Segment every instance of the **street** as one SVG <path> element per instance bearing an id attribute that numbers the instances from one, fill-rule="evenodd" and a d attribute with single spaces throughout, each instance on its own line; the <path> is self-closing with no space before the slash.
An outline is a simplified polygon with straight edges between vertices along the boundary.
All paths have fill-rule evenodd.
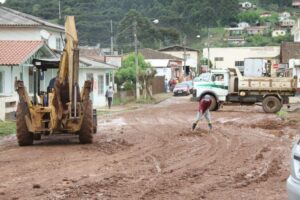
<path id="1" fill-rule="evenodd" d="M 287 199 L 285 181 L 289 174 L 289 163 L 291 146 L 297 137 L 299 127 L 287 121 L 283 121 L 274 114 L 265 114 L 260 106 L 225 106 L 217 112 L 212 112 L 213 131 L 209 132 L 206 121 L 202 119 L 196 131 L 192 132 L 191 127 L 197 108 L 197 103 L 189 101 L 189 97 L 172 97 L 156 105 L 146 105 L 141 108 L 119 114 L 98 116 L 98 132 L 94 137 L 94 143 L 90 145 L 79 145 L 77 137 L 73 136 L 55 136 L 36 142 L 34 146 L 26 147 L 18 147 L 15 136 L 7 136 L 0 139 L 0 199 L 129 199 L 171 199 L 246 200 L 278 200 Z"/>

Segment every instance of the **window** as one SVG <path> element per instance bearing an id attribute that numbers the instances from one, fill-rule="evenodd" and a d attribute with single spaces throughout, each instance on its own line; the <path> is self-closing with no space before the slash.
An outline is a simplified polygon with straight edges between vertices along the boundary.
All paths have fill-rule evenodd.
<path id="1" fill-rule="evenodd" d="M 110 78 L 109 73 L 106 73 L 106 77 L 105 75 L 106 79 L 105 80 L 106 82 L 106 86 L 110 86 L 109 85 Z"/>
<path id="2" fill-rule="evenodd" d="M 86 76 L 86 80 L 94 81 L 93 80 L 93 74 L 91 73 L 87 73 Z"/>
<path id="3" fill-rule="evenodd" d="M 3 93 L 4 91 L 4 72 L 0 72 L 0 93 Z"/>
<path id="4" fill-rule="evenodd" d="M 238 67 L 243 67 L 244 65 L 244 61 L 235 61 L 235 66 Z"/>
<path id="5" fill-rule="evenodd" d="M 212 78 L 212 82 L 213 81 L 223 82 L 224 80 L 224 74 L 214 74 Z"/>
<path id="6" fill-rule="evenodd" d="M 98 94 L 102 95 L 103 93 L 104 95 L 104 76 L 103 75 L 99 75 L 98 78 Z"/>
<path id="7" fill-rule="evenodd" d="M 61 40 L 60 38 L 56 38 L 56 48 L 57 50 L 61 50 L 62 49 Z"/>
<path id="8" fill-rule="evenodd" d="M 34 76 L 33 67 L 29 67 L 28 76 L 29 74 L 29 93 L 33 93 L 34 91 Z"/>
<path id="9" fill-rule="evenodd" d="M 215 61 L 224 61 L 224 58 L 222 57 L 215 57 Z"/>

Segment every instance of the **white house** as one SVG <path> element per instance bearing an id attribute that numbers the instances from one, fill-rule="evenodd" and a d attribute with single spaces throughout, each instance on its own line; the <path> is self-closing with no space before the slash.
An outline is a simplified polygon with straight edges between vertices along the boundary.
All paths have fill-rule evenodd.
<path id="1" fill-rule="evenodd" d="M 279 23 L 281 27 L 293 27 L 295 24 L 296 23 L 295 20 L 291 19 L 285 19 L 279 22 Z"/>
<path id="2" fill-rule="evenodd" d="M 243 27 L 234 27 L 230 28 L 224 28 L 225 31 L 225 35 L 224 40 L 227 41 L 228 41 L 228 43 L 239 45 L 243 45 L 245 43 L 245 39 L 244 34 L 245 36 L 245 31 Z"/>
<path id="3" fill-rule="evenodd" d="M 159 51 L 165 53 L 182 59 L 183 61 L 183 65 L 185 65 L 185 69 L 189 72 L 190 71 L 196 72 L 198 69 L 200 57 L 199 59 L 199 50 L 188 47 L 186 47 L 178 45 L 174 45 L 174 46 L 167 47 L 159 49 Z"/>
<path id="4" fill-rule="evenodd" d="M 0 40 L 6 40 L 29 41 L 41 41 L 45 40 L 48 45 L 51 49 L 63 50 L 64 31 L 64 27 L 56 24 L 54 24 L 40 18 L 11 9 L 1 6 L 0 7 Z"/>
<path id="5" fill-rule="evenodd" d="M 250 2 L 243 2 L 239 3 L 240 7 L 244 9 L 248 9 L 252 8 L 252 3 Z"/>
<path id="6" fill-rule="evenodd" d="M 240 28 L 245 28 L 243 29 L 250 27 L 249 23 L 245 22 L 240 22 L 240 24 L 239 22 L 237 26 Z"/>
<path id="7" fill-rule="evenodd" d="M 15 79 L 23 80 L 28 93 L 32 96 L 34 87 L 33 76 L 33 67 L 32 62 L 33 58 L 44 58 L 51 59 L 55 58 L 58 59 L 49 47 L 42 41 L 6 41 L 0 40 L 0 111 L 0 120 L 5 120 L 5 114 L 15 111 L 18 100 L 18 96 L 14 89 L 14 85 Z M 41 83 L 41 87 L 45 91 L 51 78 L 57 74 L 51 70 L 43 74 L 43 80 Z"/>
<path id="8" fill-rule="evenodd" d="M 89 80 L 93 81 L 93 90 L 91 94 L 91 98 L 93 101 L 93 106 L 97 108 L 106 106 L 106 102 L 105 93 L 109 86 L 113 86 L 114 82 L 114 72 L 117 68 L 117 66 L 111 65 L 95 59 L 96 58 L 84 57 L 80 57 L 79 81 L 80 88 L 81 87 L 83 87 L 84 83 L 85 80 Z"/>
<path id="9" fill-rule="evenodd" d="M 260 17 L 262 18 L 271 17 L 273 15 L 269 12 L 263 12 L 265 13 L 261 13 Z"/>
<path id="10" fill-rule="evenodd" d="M 294 42 L 300 42 L 300 18 L 299 20 L 298 18 L 297 23 L 296 22 L 291 31 L 291 32 L 294 36 Z"/>
<path id="11" fill-rule="evenodd" d="M 140 49 L 138 52 L 144 56 L 145 61 L 151 64 L 151 66 L 155 68 L 157 72 L 156 76 L 165 76 L 166 79 L 167 77 L 167 80 L 174 79 L 174 78 L 183 79 L 184 77 L 183 65 L 183 61 L 181 58 L 164 53 L 151 49 L 146 48 L 144 49 Z"/>
<path id="12" fill-rule="evenodd" d="M 284 29 L 274 29 L 272 32 L 272 37 L 285 36 L 287 31 Z"/>
<path id="13" fill-rule="evenodd" d="M 213 67 L 218 68 L 226 68 L 235 66 L 243 70 L 245 57 L 246 58 L 261 58 L 268 59 L 272 60 L 274 64 L 275 64 L 273 60 L 276 60 L 277 56 L 278 58 L 280 54 L 280 47 L 278 46 L 272 46 L 268 47 L 243 47 L 221 48 L 209 48 L 209 52 L 207 48 L 205 48 L 203 52 L 203 57 L 208 58 L 208 51 L 209 53 L 209 59 L 211 60 Z"/>
<path id="14" fill-rule="evenodd" d="M 287 19 L 291 17 L 291 14 L 288 12 L 283 12 L 279 14 L 278 19 L 280 21 L 285 20 L 283 19 Z"/>

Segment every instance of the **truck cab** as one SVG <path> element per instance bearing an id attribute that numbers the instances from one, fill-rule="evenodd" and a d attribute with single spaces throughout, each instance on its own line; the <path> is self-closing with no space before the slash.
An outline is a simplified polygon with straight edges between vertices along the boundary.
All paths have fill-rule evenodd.
<path id="1" fill-rule="evenodd" d="M 229 89 L 230 81 L 229 70 L 221 69 L 216 69 L 202 74 L 198 77 L 196 77 L 193 81 L 193 97 L 199 100 L 205 95 L 210 95 L 213 100 L 213 107 L 210 108 L 210 110 L 217 110 L 219 102 L 223 102 L 226 101 L 226 98 L 229 92 L 228 87 Z"/>

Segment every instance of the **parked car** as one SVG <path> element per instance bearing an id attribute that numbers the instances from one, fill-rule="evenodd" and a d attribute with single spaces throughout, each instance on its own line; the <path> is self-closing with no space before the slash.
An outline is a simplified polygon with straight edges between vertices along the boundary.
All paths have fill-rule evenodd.
<path id="1" fill-rule="evenodd" d="M 189 88 L 190 92 L 190 95 L 193 91 L 193 81 L 192 80 L 183 82 L 182 83 L 188 84 L 190 89 Z"/>
<path id="2" fill-rule="evenodd" d="M 291 156 L 291 166 L 290 168 L 291 170 L 289 178 L 287 180 L 287 185 L 288 199 L 291 200 L 299 200 L 300 198 L 300 138 L 297 143 L 294 145 Z"/>
<path id="3" fill-rule="evenodd" d="M 190 93 L 190 88 L 189 84 L 182 82 L 184 83 L 180 83 L 176 84 L 173 90 L 173 92 L 174 96 L 181 95 L 189 95 Z"/>

